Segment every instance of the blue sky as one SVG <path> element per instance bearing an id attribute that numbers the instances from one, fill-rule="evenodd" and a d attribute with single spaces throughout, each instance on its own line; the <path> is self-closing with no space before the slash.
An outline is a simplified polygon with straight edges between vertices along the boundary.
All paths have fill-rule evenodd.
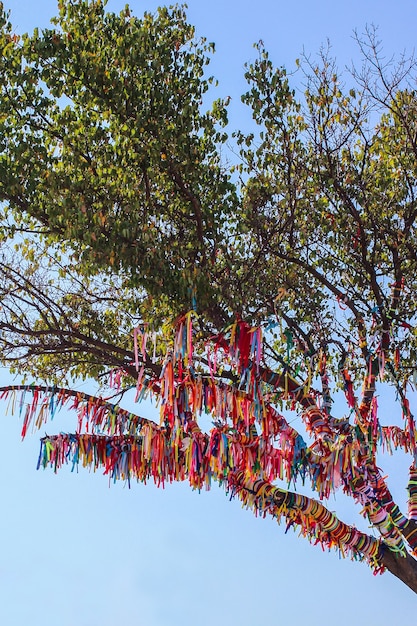
<path id="1" fill-rule="evenodd" d="M 64 470 L 56 476 L 50 471 L 35 472 L 39 438 L 33 435 L 21 443 L 18 415 L 5 414 L 6 405 L 1 406 L 3 442 L 0 460 L 0 494 L 3 511 L 0 520 L 0 623 L 6 626 L 107 626 L 126 623 L 142 626 L 183 626 L 283 624 L 317 626 L 325 622 L 336 622 L 340 626 L 372 626 L 403 622 L 415 623 L 416 596 L 390 575 L 374 577 L 365 565 L 339 560 L 337 553 L 325 553 L 270 520 L 257 519 L 215 486 L 211 492 L 198 495 L 180 483 L 160 491 L 152 486 L 134 485 L 131 490 L 121 484 L 109 486 L 106 478 L 80 470 L 79 475 Z M 220 79 L 219 96 L 231 96 L 231 122 L 243 128 L 249 121 L 238 101 L 244 88 L 244 62 L 254 58 L 253 42 L 262 38 L 276 64 L 292 67 L 303 49 L 314 55 L 328 37 L 341 67 L 358 56 L 352 35 L 354 29 L 363 30 L 366 24 L 377 24 L 388 55 L 414 49 L 417 7 L 415 1 L 311 1 L 239 0 L 189 0 L 189 19 L 208 40 L 216 42 L 217 51 L 211 70 Z M 3 0 L 19 33 L 46 25 L 56 9 L 56 0 Z M 136 14 L 157 8 L 158 2 L 146 0 L 130 3 Z M 68 418 L 64 415 L 47 430 L 52 433 L 67 428 Z M 119 10 L 126 2 L 109 0 L 108 10 Z M 405 502 L 404 483 L 392 485 Z M 142 414 L 154 417 L 152 406 L 140 407 Z M 11 380 L 5 371 L 1 385 Z"/>

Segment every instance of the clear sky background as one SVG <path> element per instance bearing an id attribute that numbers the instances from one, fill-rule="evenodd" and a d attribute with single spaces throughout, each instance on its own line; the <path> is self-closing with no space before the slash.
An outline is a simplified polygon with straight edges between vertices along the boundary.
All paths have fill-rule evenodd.
<path id="1" fill-rule="evenodd" d="M 336 623 L 340 626 L 379 626 L 417 622 L 417 597 L 390 574 L 374 577 L 365 565 L 339 559 L 337 553 L 324 553 L 291 531 L 287 534 L 272 520 L 257 519 L 215 486 L 210 493 L 196 494 L 183 484 L 168 486 L 165 490 L 134 484 L 130 490 L 121 483 L 109 487 L 107 478 L 80 470 L 78 474 L 63 470 L 56 476 L 50 470 L 35 472 L 39 443 L 36 435 L 21 443 L 19 415 L 6 414 L 6 403 L 0 406 L 2 441 L 0 460 L 0 621 L 3 626 L 109 626 L 122 623 L 140 626 L 230 626 L 287 625 Z M 252 43 L 262 38 L 276 64 L 291 67 L 304 48 L 314 55 L 328 37 L 341 67 L 358 57 L 352 35 L 354 28 L 362 32 L 366 24 L 377 24 L 388 55 L 415 48 L 417 5 L 415 1 L 360 0 L 299 0 L 293 3 L 276 0 L 189 0 L 188 19 L 196 25 L 198 33 L 217 43 L 211 72 L 220 79 L 219 97 L 231 96 L 231 117 L 234 127 L 247 127 L 249 116 L 238 103 L 245 88 L 243 63 L 256 57 Z M 46 25 L 56 10 L 56 0 L 3 0 L 19 33 Z M 75 428 L 64 415 L 47 428 L 50 433 Z M 152 0 L 134 1 L 130 5 L 137 15 L 160 4 Z M 392 485 L 403 507 L 405 502 L 405 482 Z M 150 406 L 138 407 L 142 415 L 156 418 L 156 412 Z M 110 0 L 108 10 L 120 10 L 126 2 Z M 3 371 L 1 384 L 7 384 L 11 377 Z"/>

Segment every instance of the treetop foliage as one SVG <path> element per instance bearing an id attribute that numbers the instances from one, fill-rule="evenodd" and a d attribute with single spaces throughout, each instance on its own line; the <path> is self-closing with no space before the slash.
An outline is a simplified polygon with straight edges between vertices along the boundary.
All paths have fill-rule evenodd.
<path id="1" fill-rule="evenodd" d="M 60 247 L 66 262 L 84 282 L 100 275 L 127 287 L 135 314 L 156 326 L 194 306 L 208 325 L 218 329 L 229 324 L 237 313 L 256 324 L 278 318 L 303 357 L 321 351 L 341 353 L 340 345 L 352 344 L 364 359 L 383 338 L 385 359 L 392 362 L 397 349 L 410 376 L 415 357 L 415 243 L 414 239 L 415 149 L 415 95 L 411 88 L 413 63 L 404 61 L 386 77 L 374 32 L 361 45 L 365 64 L 360 73 L 354 73 L 345 87 L 333 60 L 324 52 L 317 63 L 305 58 L 295 90 L 285 68 L 275 68 L 262 44 L 258 44 L 258 57 L 246 70 L 249 89 L 242 99 L 252 110 L 257 129 L 255 134 L 234 133 L 238 159 L 229 152 L 233 137 L 226 136 L 227 104 L 219 98 L 208 108 L 211 82 L 205 72 L 214 46 L 196 37 L 182 7 L 164 8 L 139 20 L 127 8 L 118 15 L 106 12 L 103 2 L 62 2 L 52 28 L 19 38 L 2 9 L 1 193 L 4 218 L 9 221 L 2 237 L 17 236 L 17 247 L 32 263 L 39 249 L 53 246 L 52 263 Z"/>

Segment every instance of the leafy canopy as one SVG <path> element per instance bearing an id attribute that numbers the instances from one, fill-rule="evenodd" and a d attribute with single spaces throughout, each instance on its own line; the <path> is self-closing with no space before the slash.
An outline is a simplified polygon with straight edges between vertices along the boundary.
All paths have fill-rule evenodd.
<path id="1" fill-rule="evenodd" d="M 302 354 L 332 353 L 352 343 L 365 358 L 381 340 L 387 362 L 399 350 L 409 375 L 415 358 L 415 230 L 415 95 L 400 79 L 412 79 L 411 68 L 401 65 L 391 77 L 379 76 L 377 43 L 373 34 L 362 45 L 366 69 L 356 79 L 355 88 L 345 88 L 329 55 L 324 53 L 319 63 L 299 62 L 306 87 L 304 95 L 293 89 L 285 69 L 275 68 L 261 43 L 258 58 L 246 71 L 249 89 L 242 99 L 252 110 L 257 133 L 234 135 L 240 148 L 238 166 L 227 167 L 226 102 L 219 100 L 207 106 L 212 81 L 205 73 L 214 46 L 196 38 L 182 7 L 163 8 L 138 20 L 127 6 L 119 16 L 105 11 L 104 2 L 61 2 L 52 28 L 18 38 L 2 8 L 2 36 L 0 197 L 4 213 L 3 240 L 11 241 L 30 262 L 30 272 L 40 250 L 50 251 L 48 265 L 55 263 L 59 248 L 62 261 L 85 285 L 90 280 L 114 280 L 129 293 L 129 312 L 156 325 L 194 306 L 209 327 L 218 330 L 238 314 L 255 324 L 276 316 Z M 61 269 L 68 279 L 63 291 L 73 289 L 69 271 Z M 280 336 L 274 349 L 280 354 Z"/>

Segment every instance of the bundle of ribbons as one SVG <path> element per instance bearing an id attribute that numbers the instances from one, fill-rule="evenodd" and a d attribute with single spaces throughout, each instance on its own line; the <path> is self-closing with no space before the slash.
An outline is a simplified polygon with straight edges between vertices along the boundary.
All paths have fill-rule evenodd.
<path id="1" fill-rule="evenodd" d="M 389 546 L 403 555 L 407 549 L 401 532 L 408 520 L 400 512 L 375 464 L 374 451 L 377 444 L 390 450 L 394 447 L 413 453 L 415 449 L 415 432 L 408 412 L 406 428 L 379 426 L 376 402 L 371 402 L 367 411 L 363 404 L 357 406 L 350 377 L 345 373 L 344 384 L 347 402 L 356 419 L 355 425 L 331 417 L 329 401 L 320 402 L 310 389 L 300 394 L 300 386 L 284 372 L 280 377 L 267 377 L 262 366 L 262 331 L 239 320 L 220 335 L 214 337 L 206 345 L 206 368 L 198 367 L 193 342 L 193 311 L 177 320 L 173 342 L 161 361 L 159 370 L 146 368 L 149 335 L 146 325 L 136 329 L 133 336 L 133 354 L 137 373 L 136 401 L 152 396 L 160 405 L 160 422 L 155 423 L 111 403 L 102 398 L 68 390 L 31 386 L 4 388 L 0 397 L 9 397 L 10 408 L 19 410 L 23 418 L 22 437 L 31 429 L 39 429 L 64 406 L 77 411 L 78 423 L 76 433 L 42 437 L 38 467 L 52 466 L 56 472 L 64 464 L 102 470 L 113 480 L 152 482 L 162 486 L 167 482 L 188 480 L 193 489 L 209 489 L 213 480 L 224 486 L 229 494 L 239 497 L 245 505 L 261 515 L 271 515 L 289 527 L 296 526 L 312 541 L 326 547 L 339 549 L 341 554 L 368 561 L 377 572 L 381 570 L 378 560 L 380 541 L 342 522 L 321 503 L 340 487 L 362 505 L 364 514 Z M 310 446 L 273 404 L 276 397 L 298 403 L 300 414 L 311 440 Z M 317 494 L 318 500 L 288 491 L 272 484 L 278 480 L 289 484 L 298 480 L 307 481 Z M 417 519 L 417 471 L 413 464 L 409 484 L 409 517 Z M 202 431 L 198 422 L 203 413 L 211 417 L 213 425 L 208 433 Z M 121 372 L 114 372 L 111 379 L 116 387 L 121 385 Z M 320 375 L 324 381 L 328 381 L 323 358 Z M 157 363 L 154 340 L 152 362 Z"/>

